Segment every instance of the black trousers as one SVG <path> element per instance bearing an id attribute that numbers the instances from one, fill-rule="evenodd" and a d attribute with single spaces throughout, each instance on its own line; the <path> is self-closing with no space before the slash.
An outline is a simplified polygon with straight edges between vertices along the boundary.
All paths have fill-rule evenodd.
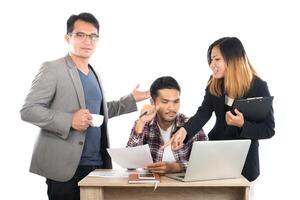
<path id="1" fill-rule="evenodd" d="M 78 182 L 86 176 L 92 171 L 98 168 L 101 168 L 101 166 L 78 166 L 78 167 L 74 175 L 69 181 L 65 182 L 60 182 L 49 179 L 45 180 L 48 186 L 48 188 L 47 192 L 49 200 L 80 200 L 80 190 L 78 184 Z"/>

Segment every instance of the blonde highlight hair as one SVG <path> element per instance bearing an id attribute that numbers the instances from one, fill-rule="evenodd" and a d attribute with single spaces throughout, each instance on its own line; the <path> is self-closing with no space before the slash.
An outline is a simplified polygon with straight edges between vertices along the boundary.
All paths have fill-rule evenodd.
<path id="1" fill-rule="evenodd" d="M 222 55 L 226 64 L 225 74 L 223 79 L 217 79 L 213 77 L 208 81 L 208 86 L 210 93 L 216 96 L 222 96 L 223 88 L 224 87 L 224 91 L 226 95 L 232 98 L 239 98 L 243 96 L 247 93 L 251 86 L 252 81 L 254 76 L 258 77 L 258 75 L 254 68 L 251 65 L 248 59 L 245 51 L 241 42 L 236 38 L 229 38 L 225 37 L 227 38 L 222 38 L 216 41 L 209 47 L 207 56 L 209 65 L 211 62 L 211 52 L 214 47 L 219 48 Z M 224 86 L 221 85 L 224 83 Z"/>

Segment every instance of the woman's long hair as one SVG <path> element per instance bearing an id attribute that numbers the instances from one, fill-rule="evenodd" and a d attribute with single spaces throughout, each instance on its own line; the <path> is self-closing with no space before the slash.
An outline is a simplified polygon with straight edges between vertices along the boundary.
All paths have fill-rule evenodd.
<path id="1" fill-rule="evenodd" d="M 216 41 L 209 46 L 207 56 L 208 64 L 211 65 L 211 57 L 212 49 L 215 47 L 219 48 L 225 62 L 227 66 L 225 72 L 224 79 L 217 79 L 213 77 L 209 80 L 208 85 L 210 93 L 216 96 L 221 96 L 223 91 L 222 86 L 222 82 L 224 81 L 224 91 L 226 95 L 232 98 L 238 98 L 244 96 L 250 88 L 252 80 L 254 76 L 258 77 L 257 73 L 250 63 L 247 56 L 244 48 L 241 42 L 238 38 L 234 37 L 225 37 Z"/>

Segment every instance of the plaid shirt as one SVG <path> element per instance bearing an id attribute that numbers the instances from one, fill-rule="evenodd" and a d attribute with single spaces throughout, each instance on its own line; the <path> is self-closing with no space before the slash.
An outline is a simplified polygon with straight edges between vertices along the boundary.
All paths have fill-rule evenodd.
<path id="1" fill-rule="evenodd" d="M 162 161 L 164 150 L 159 148 L 164 144 L 156 118 L 151 121 L 146 123 L 142 133 L 138 135 L 135 131 L 136 122 L 132 129 L 129 140 L 126 147 L 132 147 L 147 144 L 149 145 L 152 157 L 154 162 Z M 192 147 L 193 141 L 200 141 L 207 140 L 207 136 L 204 134 L 203 130 L 201 130 L 192 138 L 180 149 L 176 151 L 172 150 L 176 162 L 183 164 L 184 170 L 187 166 L 187 165 Z M 188 118 L 182 114 L 178 114 L 175 120 L 175 131 L 170 135 L 172 135 L 181 127 L 187 122 Z"/>

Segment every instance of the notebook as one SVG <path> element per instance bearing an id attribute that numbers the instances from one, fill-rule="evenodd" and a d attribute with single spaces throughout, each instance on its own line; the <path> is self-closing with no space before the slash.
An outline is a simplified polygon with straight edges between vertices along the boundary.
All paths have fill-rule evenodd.
<path id="1" fill-rule="evenodd" d="M 182 181 L 197 181 L 219 179 L 223 179 L 236 178 L 241 177 L 241 173 L 247 156 L 248 151 L 250 146 L 251 140 L 219 140 L 217 141 L 198 141 L 194 142 L 191 153 L 188 166 L 185 173 L 166 174 L 167 177 Z"/>
<path id="2" fill-rule="evenodd" d="M 243 99 L 235 100 L 232 106 L 233 110 L 236 108 L 241 112 L 242 112 L 245 119 L 260 122 L 258 121 L 263 121 L 266 117 L 271 108 L 273 99 L 274 97 L 272 96 L 268 96 L 270 97 L 258 97 Z"/>

